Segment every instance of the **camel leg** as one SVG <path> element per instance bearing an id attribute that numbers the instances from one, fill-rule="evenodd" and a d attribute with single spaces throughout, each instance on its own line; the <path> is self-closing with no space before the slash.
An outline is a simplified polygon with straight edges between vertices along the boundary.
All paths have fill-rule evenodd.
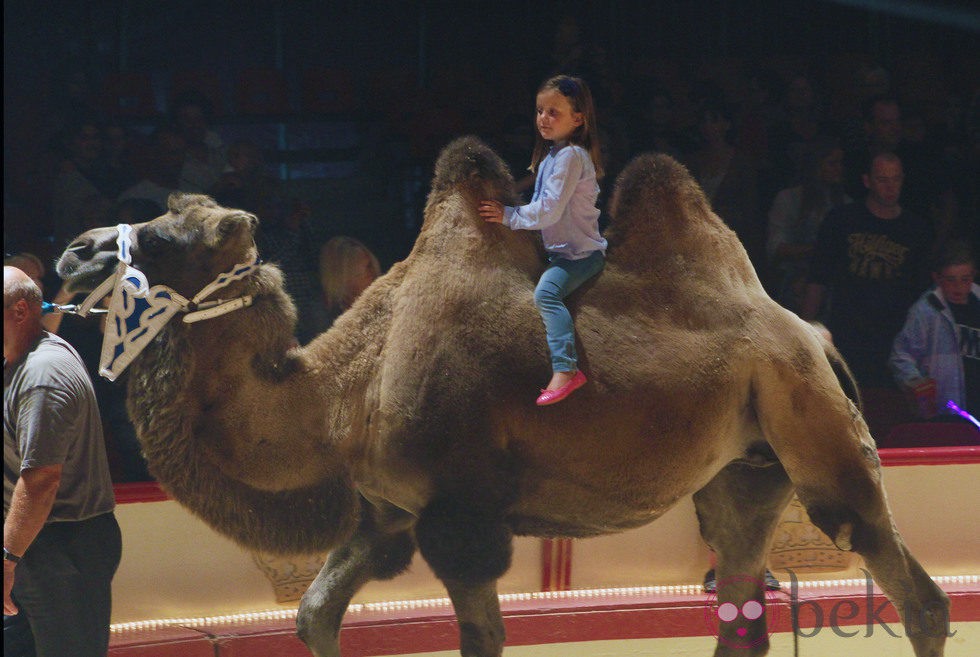
<path id="1" fill-rule="evenodd" d="M 949 628 L 949 598 L 932 580 L 908 550 L 893 523 L 880 482 L 880 468 L 874 455 L 874 465 L 847 474 L 847 481 L 839 481 L 840 489 L 830 492 L 812 484 L 799 489 L 799 497 L 814 524 L 832 539 L 840 549 L 852 550 L 862 555 L 872 577 L 896 608 L 917 657 L 942 657 Z M 854 486 L 861 487 L 863 497 L 854 497 Z M 840 490 L 853 490 L 842 501 Z"/>
<path id="2" fill-rule="evenodd" d="M 505 635 L 496 589 L 496 581 L 509 569 L 512 550 L 512 532 L 501 516 L 494 514 L 491 509 L 461 495 L 445 495 L 431 502 L 423 512 L 415 529 L 420 552 L 446 587 L 455 609 L 460 631 L 460 652 L 463 657 L 498 657 L 502 654 Z"/>
<path id="3" fill-rule="evenodd" d="M 409 530 L 388 532 L 380 528 L 370 512 L 376 510 L 366 505 L 361 524 L 348 543 L 331 552 L 325 564 L 302 598 L 297 616 L 297 633 L 316 657 L 340 657 L 339 634 L 343 617 L 352 598 L 368 581 L 379 579 L 392 579 L 407 568 L 415 551 L 415 544 Z"/>
<path id="4" fill-rule="evenodd" d="M 454 580 L 444 580 L 458 620 L 460 636 L 460 652 L 463 657 L 498 657 L 502 654 L 505 634 L 496 587 L 496 580 L 474 585 Z"/>
<path id="5" fill-rule="evenodd" d="M 782 467 L 777 463 L 762 467 L 733 461 L 693 497 L 696 507 L 702 536 L 717 554 L 716 576 L 718 584 L 716 609 L 721 610 L 724 604 L 729 609 L 744 610 L 749 600 L 758 603 L 757 609 L 765 609 L 764 571 L 767 552 L 777 522 L 792 494 L 792 487 Z M 768 653 L 769 643 L 765 614 L 750 620 L 740 613 L 729 622 L 719 621 L 719 636 L 714 657 L 760 657 Z"/>
<path id="6" fill-rule="evenodd" d="M 949 598 L 929 577 L 909 552 L 893 524 L 881 480 L 882 474 L 877 451 L 866 424 L 854 405 L 834 386 L 814 386 L 812 382 L 821 378 L 819 368 L 799 352 L 793 371 L 778 367 L 767 376 L 759 378 L 756 386 L 758 413 L 766 436 L 779 457 L 812 521 L 843 550 L 852 550 L 862 555 L 872 576 L 898 611 L 917 657 L 941 657 L 948 629 Z"/>

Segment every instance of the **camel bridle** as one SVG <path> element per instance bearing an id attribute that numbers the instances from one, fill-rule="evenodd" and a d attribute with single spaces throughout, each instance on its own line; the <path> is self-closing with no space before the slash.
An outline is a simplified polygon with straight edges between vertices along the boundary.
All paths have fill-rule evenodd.
<path id="1" fill-rule="evenodd" d="M 115 275 L 108 278 L 91 292 L 75 311 L 83 317 L 93 311 L 93 306 L 111 293 L 100 362 L 99 374 L 111 381 L 116 379 L 123 371 L 177 313 L 183 313 L 182 322 L 191 323 L 213 318 L 250 306 L 254 300 L 251 294 L 228 299 L 207 299 L 218 290 L 253 273 L 262 264 L 257 256 L 252 262 L 241 263 L 219 275 L 189 300 L 165 284 L 150 286 L 143 272 L 131 266 L 132 225 L 120 223 L 117 227 L 117 257 L 119 261 Z"/>

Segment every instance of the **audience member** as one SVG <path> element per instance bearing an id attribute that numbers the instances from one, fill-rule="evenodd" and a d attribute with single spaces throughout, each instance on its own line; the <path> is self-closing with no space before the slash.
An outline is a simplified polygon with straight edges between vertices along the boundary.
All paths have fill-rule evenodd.
<path id="1" fill-rule="evenodd" d="M 840 136 L 845 152 L 862 149 L 867 140 L 866 112 L 868 101 L 875 98 L 892 95 L 891 73 L 878 63 L 866 63 L 857 67 L 848 80 L 843 80 L 834 99 L 836 107 L 836 128 L 834 132 Z"/>
<path id="2" fill-rule="evenodd" d="M 889 364 L 896 382 L 914 399 L 913 410 L 920 418 L 928 419 L 940 414 L 959 416 L 945 404 L 950 401 L 975 416 L 980 416 L 980 285 L 975 284 L 976 260 L 968 243 L 964 241 L 952 241 L 939 250 L 932 269 L 933 287 L 925 292 L 911 307 L 904 326 L 894 340 Z"/>
<path id="3" fill-rule="evenodd" d="M 863 188 L 863 177 L 868 159 L 881 152 L 897 152 L 902 136 L 901 111 L 896 100 L 889 96 L 878 96 L 866 100 L 861 111 L 863 130 L 861 139 L 845 146 L 844 183 L 847 192 L 856 198 L 861 195 Z"/>
<path id="4" fill-rule="evenodd" d="M 633 108 L 637 113 L 633 120 L 630 130 L 632 136 L 630 142 L 634 155 L 650 151 L 668 154 L 676 159 L 680 159 L 693 148 L 688 138 L 676 127 L 675 106 L 671 93 L 665 88 L 656 86 L 648 90 L 642 90 L 634 100 L 637 106 Z"/>
<path id="5" fill-rule="evenodd" d="M 864 180 L 867 193 L 862 201 L 845 205 L 829 213 L 819 228 L 812 259 L 810 281 L 807 286 L 801 317 L 806 320 L 821 319 L 827 301 L 826 323 L 836 345 L 850 365 L 861 387 L 890 387 L 893 381 L 886 365 L 893 339 L 902 325 L 905 313 L 922 283 L 921 275 L 933 241 L 930 227 L 924 219 L 909 212 L 900 204 L 903 176 L 901 159 L 891 153 L 881 153 L 870 160 Z"/>
<path id="6" fill-rule="evenodd" d="M 535 177 L 529 168 L 528 152 L 533 148 L 534 138 L 534 118 L 521 114 L 512 114 L 504 119 L 500 134 L 495 145 L 495 149 L 508 166 L 511 173 L 515 180 L 515 191 L 523 197 L 528 196 L 528 192 L 533 189 Z"/>
<path id="7" fill-rule="evenodd" d="M 893 96 L 880 96 L 867 100 L 863 111 L 865 132 L 865 141 L 845 153 L 845 189 L 855 198 L 861 193 L 863 164 L 868 158 L 882 152 L 893 152 L 902 159 L 905 176 L 903 192 L 903 204 L 910 210 L 931 220 L 941 202 L 941 195 L 951 184 L 943 173 L 943 158 L 938 146 L 930 141 L 911 142 L 906 140 L 902 108 Z"/>
<path id="8" fill-rule="evenodd" d="M 688 157 L 689 168 L 711 202 L 712 208 L 738 235 L 757 269 L 762 272 L 765 262 L 765 232 L 764 221 L 760 215 L 758 202 L 757 173 L 751 161 L 735 147 L 732 141 L 734 123 L 732 114 L 724 104 L 713 100 L 707 100 L 700 109 L 700 124 L 701 146 Z"/>
<path id="9" fill-rule="evenodd" d="M 257 238 L 259 252 L 264 260 L 277 263 L 283 272 L 287 291 L 296 305 L 298 316 L 296 330 L 296 338 L 300 344 L 305 344 L 322 331 L 321 318 L 322 295 L 319 284 L 319 246 L 323 241 L 309 220 L 309 208 L 296 203 L 289 211 L 262 217 Z"/>
<path id="10" fill-rule="evenodd" d="M 5 257 L 4 265 L 18 268 L 26 274 L 37 284 L 43 295 L 45 286 L 44 281 L 46 274 L 46 268 L 40 258 L 31 253 L 24 252 Z M 53 333 L 57 333 L 62 317 L 61 313 L 49 313 L 42 316 L 42 325 L 45 330 Z M 70 302 L 73 295 L 61 288 L 52 301 L 56 304 L 64 304 Z"/>
<path id="11" fill-rule="evenodd" d="M 151 220 L 161 215 L 163 210 L 156 201 L 145 198 L 134 197 L 125 199 L 116 203 L 111 213 L 112 220 L 109 223 L 121 224 L 119 223 L 132 224 L 143 223 Z"/>
<path id="12" fill-rule="evenodd" d="M 775 173 L 779 177 L 773 181 L 785 187 L 797 184 L 801 181 L 804 152 L 813 141 L 828 133 L 820 97 L 811 78 L 803 74 L 796 74 L 786 85 L 779 108 L 778 116 L 770 128 L 769 139 L 769 157 Z"/>
<path id="13" fill-rule="evenodd" d="M 778 191 L 769 210 L 768 221 L 767 254 L 769 258 L 771 282 L 774 298 L 793 312 L 800 312 L 806 283 L 809 273 L 809 265 L 818 229 L 828 211 L 851 201 L 842 189 L 842 163 L 843 153 L 836 139 L 826 137 L 815 140 L 806 147 L 801 155 L 802 184 Z"/>
<path id="14" fill-rule="evenodd" d="M 255 144 L 246 140 L 240 140 L 232 143 L 228 148 L 228 164 L 221 176 L 208 193 L 218 202 L 223 205 L 246 210 L 255 214 L 262 220 L 283 214 L 285 202 L 280 192 L 278 180 L 266 171 L 262 150 Z"/>
<path id="15" fill-rule="evenodd" d="M 111 604 L 111 582 L 121 557 L 121 533 L 113 513 L 115 503 L 93 386 L 77 352 L 66 342 L 41 327 L 41 290 L 25 273 L 14 267 L 4 266 L 4 654 L 103 657 L 108 651 Z"/>
<path id="16" fill-rule="evenodd" d="M 785 85 L 779 76 L 763 68 L 755 67 L 747 72 L 740 102 L 736 143 L 761 163 L 769 157 L 770 141 L 778 125 L 784 121 L 784 111 L 782 107 Z"/>
<path id="17" fill-rule="evenodd" d="M 138 181 L 133 160 L 135 146 L 134 141 L 134 136 L 128 128 L 118 122 L 108 122 L 104 130 L 104 151 L 106 163 L 111 175 L 117 186 L 116 192 L 120 192 Z"/>
<path id="18" fill-rule="evenodd" d="M 59 248 L 83 231 L 83 216 L 92 219 L 91 215 L 104 205 L 100 203 L 112 199 L 119 191 L 118 181 L 114 180 L 103 156 L 103 140 L 101 123 L 92 115 L 75 116 L 66 128 L 60 144 L 64 158 L 61 162 L 51 190 L 52 233 L 55 243 Z"/>
<path id="19" fill-rule="evenodd" d="M 155 132 L 143 166 L 145 173 L 141 180 L 121 193 L 117 200 L 121 202 L 133 199 L 143 199 L 151 201 L 159 208 L 158 214 L 165 212 L 167 207 L 167 200 L 170 194 L 180 189 L 180 177 L 185 159 L 186 147 L 183 137 L 173 128 L 163 125 Z"/>
<path id="20" fill-rule="evenodd" d="M 209 128 L 212 111 L 211 102 L 202 94 L 194 90 L 189 90 L 176 97 L 173 101 L 170 113 L 173 124 L 183 138 L 186 147 L 185 158 L 179 176 L 179 186 L 182 191 L 204 193 L 216 183 L 225 169 L 226 159 L 224 145 L 219 135 Z"/>
<path id="21" fill-rule="evenodd" d="M 319 274 L 326 317 L 323 325 L 324 330 L 333 324 L 337 317 L 349 308 L 357 298 L 381 273 L 379 261 L 369 248 L 357 239 L 345 236 L 338 236 L 329 240 L 322 246 L 319 256 Z"/>
<path id="22" fill-rule="evenodd" d="M 42 291 L 44 287 L 43 280 L 45 276 L 46 269 L 42 261 L 36 255 L 26 252 L 22 252 L 4 257 L 4 266 L 10 266 L 19 269 L 35 282 Z"/>

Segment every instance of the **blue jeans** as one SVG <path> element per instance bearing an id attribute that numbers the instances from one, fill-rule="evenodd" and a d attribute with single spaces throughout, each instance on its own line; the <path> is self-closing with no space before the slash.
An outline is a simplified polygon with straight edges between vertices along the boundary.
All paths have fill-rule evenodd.
<path id="1" fill-rule="evenodd" d="M 549 265 L 542 275 L 535 289 L 534 300 L 544 322 L 553 371 L 560 372 L 569 372 L 577 370 L 577 358 L 573 320 L 562 300 L 588 280 L 598 274 L 604 268 L 604 257 L 601 251 L 596 251 L 587 257 L 579 260 L 571 260 L 553 255 Z"/>
<path id="2" fill-rule="evenodd" d="M 111 607 L 111 581 L 121 558 L 121 534 L 113 512 L 82 521 L 50 523 L 45 525 L 16 568 L 12 598 L 21 610 L 16 616 L 4 616 L 4 655 L 36 655 L 40 657 L 105 657 L 108 650 Z"/>

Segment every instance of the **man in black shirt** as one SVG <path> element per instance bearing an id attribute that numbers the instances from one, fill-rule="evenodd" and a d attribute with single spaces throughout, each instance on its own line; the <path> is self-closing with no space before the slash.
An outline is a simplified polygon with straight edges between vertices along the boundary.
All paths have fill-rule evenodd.
<path id="1" fill-rule="evenodd" d="M 891 387 L 893 383 L 887 365 L 893 339 L 903 325 L 905 315 L 917 292 L 926 286 L 926 262 L 933 240 L 931 228 L 924 219 L 905 210 L 899 202 L 904 178 L 901 159 L 891 153 L 880 153 L 873 158 L 863 178 L 867 193 L 863 201 L 846 205 L 828 214 L 818 233 L 801 317 L 808 320 L 823 319 L 832 334 L 834 342 L 850 365 L 862 387 Z"/>

